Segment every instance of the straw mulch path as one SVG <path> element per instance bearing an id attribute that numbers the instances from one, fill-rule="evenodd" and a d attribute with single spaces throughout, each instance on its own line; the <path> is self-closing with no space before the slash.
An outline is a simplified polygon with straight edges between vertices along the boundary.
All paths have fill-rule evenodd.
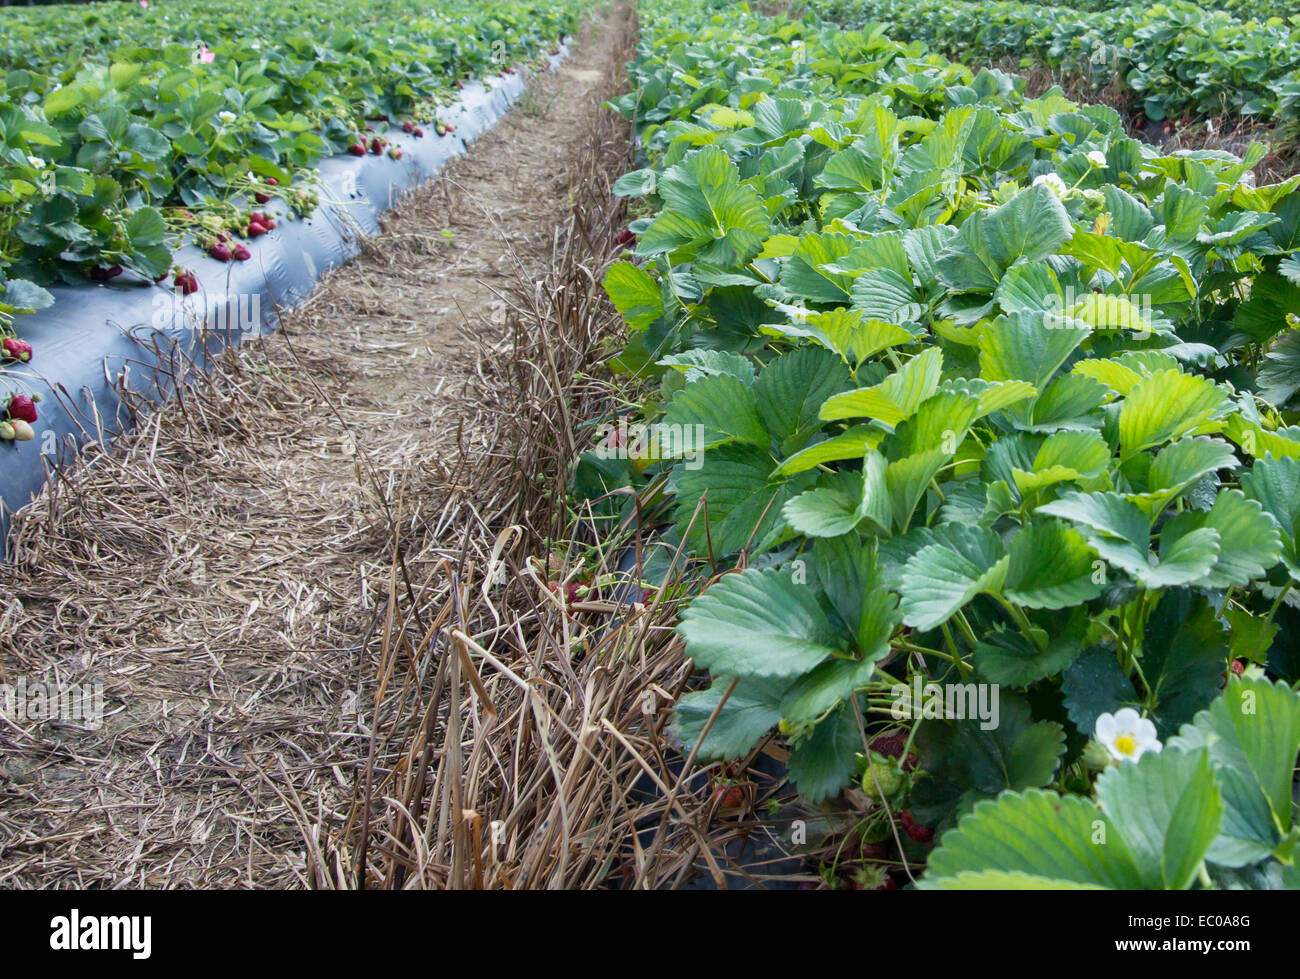
<path id="1" fill-rule="evenodd" d="M 434 656 L 392 643 L 395 626 L 429 634 L 411 584 L 460 559 L 470 540 L 493 543 L 503 515 L 538 497 L 527 454 L 520 455 L 520 403 L 539 374 L 558 381 L 556 362 L 520 362 L 521 287 L 542 277 L 570 210 L 574 179 L 597 131 L 626 148 L 627 135 L 599 108 L 631 37 L 631 14 L 619 8 L 585 31 L 561 70 L 531 79 L 524 101 L 441 177 L 400 204 L 361 258 L 330 276 L 309 302 L 286 317 L 283 331 L 228 356 L 218 371 L 157 413 L 142 413 L 139 434 L 64 480 L 17 517 L 0 628 L 0 680 L 105 681 L 108 717 L 98 732 L 58 724 L 0 725 L 0 887 L 273 887 L 363 883 L 340 839 L 356 836 L 369 811 L 356 801 L 385 778 L 376 731 L 395 728 L 411 704 L 394 693 L 427 681 Z M 565 419 L 553 419 L 552 441 L 573 442 Z M 565 353 L 569 377 L 593 339 Z M 486 493 L 482 482 L 489 471 L 501 476 Z"/>

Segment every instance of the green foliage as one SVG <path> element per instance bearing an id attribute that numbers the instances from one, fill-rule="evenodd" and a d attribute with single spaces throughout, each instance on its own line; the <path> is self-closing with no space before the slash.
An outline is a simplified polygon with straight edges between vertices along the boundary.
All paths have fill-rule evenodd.
<path id="1" fill-rule="evenodd" d="M 203 235 L 203 217 L 220 218 L 231 200 L 251 196 L 249 174 L 277 179 L 280 193 L 310 211 L 310 197 L 288 185 L 323 158 L 344 151 L 373 120 L 434 119 L 440 102 L 451 101 L 455 80 L 499 69 L 494 54 L 520 63 L 575 29 L 581 3 L 520 0 L 490 5 L 448 0 L 432 6 L 412 0 L 351 0 L 343 4 L 318 0 L 262 0 L 251 18 L 247 5 L 233 0 L 171 0 L 144 8 L 134 3 L 0 11 L 0 269 L 0 273 L 40 281 L 74 281 L 90 268 L 120 264 L 151 280 L 168 271 L 174 247 L 189 235 Z"/>
<path id="2" fill-rule="evenodd" d="M 1179 0 L 1129 5 L 1100 0 L 1084 0 L 1082 4 L 1051 2 L 996 2 L 986 0 L 817 0 L 812 7 L 827 17 L 857 28 L 876 21 L 888 23 L 895 38 L 923 40 L 936 50 L 973 59 L 1014 57 L 1056 68 L 1074 69 L 1100 89 L 1117 80 L 1130 94 L 1137 109 L 1153 122 L 1176 117 L 1218 117 L 1226 109 L 1245 116 L 1293 118 L 1300 89 L 1300 28 L 1294 18 L 1298 8 L 1265 0 L 1221 0 L 1209 4 Z"/>
<path id="3" fill-rule="evenodd" d="M 1297 887 L 1294 860 L 1300 830 L 1296 828 L 1292 784 L 1296 755 L 1300 748 L 1300 694 L 1283 684 L 1234 678 L 1209 708 L 1197 714 L 1160 753 L 1147 753 L 1137 763 L 1120 763 L 1107 769 L 1096 781 L 1095 801 L 1038 790 L 1005 792 L 994 801 L 982 801 L 947 834 L 931 857 L 922 887 L 937 889 L 1111 888 L 1122 889 L 1187 889 L 1195 882 L 1233 884 L 1246 872 L 1275 886 Z"/>
<path id="4" fill-rule="evenodd" d="M 715 579 L 680 620 L 685 649 L 714 684 L 681 700 L 674 730 L 691 747 L 731 681 L 737 684 L 700 749 L 708 759 L 747 752 L 777 727 L 792 747 L 791 776 L 819 800 L 850 784 L 853 757 L 881 723 L 907 722 L 923 763 L 902 791 L 915 814 L 942 828 L 1006 790 L 1026 791 L 1025 812 L 1043 808 L 1035 789 L 1076 790 L 1087 780 L 1080 756 L 1100 714 L 1133 706 L 1168 740 L 1213 701 L 1234 658 L 1295 678 L 1300 631 L 1290 584 L 1300 567 L 1300 428 L 1291 406 L 1266 400 L 1283 383 L 1268 347 L 1291 330 L 1283 307 L 1300 240 L 1300 181 L 1251 189 L 1240 180 L 1250 163 L 1222 153 L 1163 154 L 1128 138 L 1116 112 L 1070 102 L 1056 90 L 1031 100 L 1018 77 L 972 70 L 885 35 L 885 30 L 837 31 L 810 15 L 796 22 L 679 0 L 645 4 L 633 91 L 612 104 L 636 124 L 646 159 L 620 188 L 645 197 L 636 265 L 614 265 L 606 289 L 633 329 L 625 366 L 664 381 L 639 418 L 696 432 L 696 452 L 653 461 L 645 477 L 664 476 L 675 535 Z M 1167 853 L 1108 813 L 1131 852 L 1099 870 L 1102 884 L 1186 886 L 1220 828 L 1208 814 L 1237 819 L 1205 764 L 1175 769 L 1180 793 L 1161 816 L 1163 836 L 1196 858 Z M 1001 685 L 1002 718 L 992 729 L 952 715 L 896 711 L 911 681 Z M 1001 866 L 987 871 L 1087 885 L 1087 860 L 1070 867 Z"/>

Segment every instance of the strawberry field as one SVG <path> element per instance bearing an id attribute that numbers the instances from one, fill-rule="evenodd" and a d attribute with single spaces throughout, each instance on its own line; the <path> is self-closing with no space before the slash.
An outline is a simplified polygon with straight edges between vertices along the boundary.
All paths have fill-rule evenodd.
<path id="1" fill-rule="evenodd" d="M 804 3 L 397 0 L 140 0 L 0 8 L 0 466 L 7 592 L 0 596 L 0 887 L 294 889 L 1300 890 L 1300 175 L 1291 157 L 1300 89 L 1300 9 L 1275 0 L 1158 3 L 814 0 Z M 29 700 L 72 685 L 90 715 Z"/>
<path id="2" fill-rule="evenodd" d="M 390 122 L 422 137 L 442 138 L 447 130 L 437 115 L 467 79 L 515 71 L 514 63 L 551 51 L 575 25 L 579 3 L 428 4 L 390 0 L 263 2 L 250 22 L 246 3 L 172 1 L 154 5 L 118 2 L 0 10 L 0 65 L 5 85 L 0 110 L 0 330 L 17 314 L 51 304 L 45 285 L 117 279 L 173 283 L 188 293 L 198 289 L 191 270 L 172 265 L 179 244 L 195 241 L 221 262 L 252 257 L 247 240 L 314 211 L 319 202 L 312 169 L 324 158 L 343 152 L 401 155 L 384 136 Z"/>

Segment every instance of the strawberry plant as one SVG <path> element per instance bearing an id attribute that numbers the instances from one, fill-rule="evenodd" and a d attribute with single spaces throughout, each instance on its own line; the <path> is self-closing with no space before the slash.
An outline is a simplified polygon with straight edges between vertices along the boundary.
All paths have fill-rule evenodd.
<path id="1" fill-rule="evenodd" d="M 902 833 L 919 847 L 1005 793 L 1089 793 L 1100 737 L 1129 759 L 1112 719 L 1133 716 L 1171 746 L 1217 700 L 1235 659 L 1295 682 L 1300 632 L 1293 587 L 1300 579 L 1300 432 L 1294 355 L 1300 178 L 1260 187 L 1247 175 L 1266 150 L 1166 154 L 1129 138 L 1115 110 L 1070 102 L 1057 89 L 1029 99 L 1021 79 L 995 70 L 974 71 L 872 28 L 835 30 L 816 18 L 767 20 L 746 9 L 667 0 L 646 8 L 632 91 L 612 104 L 638 125 L 646 165 L 620 178 L 615 191 L 645 201 L 631 259 L 612 264 L 604 286 L 629 327 L 616 367 L 657 385 L 636 413 L 638 424 L 676 434 L 634 464 L 593 451 L 579 462 L 574 491 L 592 499 L 621 483 L 643 494 L 643 512 L 663 506 L 665 543 L 693 555 L 702 590 L 680 617 L 686 652 L 710 678 L 676 703 L 675 735 L 704 761 L 740 758 L 775 731 L 790 744 L 789 774 L 811 802 L 855 792 L 869 805 L 908 812 Z M 987 725 L 923 708 L 924 690 L 940 686 L 1000 691 L 1000 716 Z M 904 717 L 915 770 L 863 741 Z M 1290 860 L 1279 833 L 1273 851 L 1252 858 Z"/>

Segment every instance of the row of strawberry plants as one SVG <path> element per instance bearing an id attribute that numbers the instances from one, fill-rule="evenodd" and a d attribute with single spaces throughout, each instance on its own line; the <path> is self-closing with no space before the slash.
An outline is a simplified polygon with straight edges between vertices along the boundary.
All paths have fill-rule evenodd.
<path id="1" fill-rule="evenodd" d="M 1292 0 L 1188 0 L 1195 5 L 1206 10 L 1221 10 L 1226 11 L 1241 19 L 1253 19 L 1263 21 L 1273 18 L 1286 19 L 1300 14 L 1300 5 Z M 1069 7 L 1075 10 L 1090 11 L 1110 10 L 1127 6 L 1122 0 L 1037 0 L 1044 5 L 1058 7 Z"/>
<path id="2" fill-rule="evenodd" d="M 1100 88 L 1119 78 L 1135 98 L 1134 108 L 1152 121 L 1179 118 L 1215 118 L 1225 114 L 1294 122 L 1300 90 L 1300 28 L 1287 22 L 1243 20 L 1233 14 L 1182 0 L 1125 6 L 1095 11 L 1034 3 L 981 0 L 814 0 L 812 7 L 837 22 L 857 27 L 877 21 L 887 23 L 894 37 L 922 40 L 937 50 L 968 59 L 1022 58 L 1057 68 L 1078 69 Z"/>
<path id="3" fill-rule="evenodd" d="M 318 203 L 310 167 L 341 151 L 385 153 L 387 147 L 371 127 L 378 121 L 403 121 L 408 131 L 445 130 L 436 113 L 466 78 L 514 70 L 507 66 L 553 49 L 559 37 L 574 30 L 583 0 L 514 0 L 485 7 L 465 0 L 444 0 L 433 6 L 413 0 L 264 0 L 250 19 L 247 5 L 233 0 L 161 0 L 149 5 L 116 3 L 0 11 L 0 248 L 0 332 L 9 333 L 14 315 L 50 304 L 45 283 L 111 279 L 127 270 L 146 282 L 174 274 L 176 287 L 189 292 L 194 278 L 171 264 L 176 246 L 194 239 L 223 261 L 248 255 L 246 240 L 272 228 L 277 217 L 253 208 L 275 196 L 287 205 L 281 217 L 309 214 Z M 8 359 L 28 359 L 31 352 L 5 349 Z"/>
<path id="4" fill-rule="evenodd" d="M 1167 154 L 1129 138 L 1112 108 L 1074 104 L 1055 91 L 1031 100 L 1013 75 L 964 67 L 883 34 L 756 16 L 744 5 L 658 0 L 644 4 L 633 90 L 613 104 L 637 124 L 647 164 L 619 180 L 615 191 L 640 200 L 633 254 L 611 267 L 604 286 L 630 331 L 615 366 L 654 384 L 641 404 L 580 461 L 573 486 L 585 509 L 622 521 L 665 508 L 664 544 L 686 550 L 701 588 L 678 625 L 688 653 L 712 682 L 678 700 L 673 731 L 705 761 L 741 758 L 777 728 L 790 744 L 789 774 L 813 803 L 853 788 L 871 801 L 859 825 L 864 847 L 890 837 L 889 812 L 904 808 L 905 857 L 926 859 L 936 829 L 947 831 L 932 881 L 943 886 L 1061 881 L 1118 886 L 1294 885 L 1291 771 L 1300 743 L 1300 643 L 1300 428 L 1292 398 L 1299 388 L 1300 178 L 1256 188 L 1245 161 L 1217 151 Z M 930 710 L 933 693 L 957 689 L 999 704 L 989 725 Z M 1114 826 L 1109 862 L 1080 857 L 1085 816 Z M 1167 867 L 1138 851 L 1158 838 L 1184 855 Z M 1191 830 L 1166 818 L 1184 802 L 1207 817 Z M 1025 843 L 985 852 L 988 837 Z M 1123 844 L 1153 819 L 1160 832 Z"/>

